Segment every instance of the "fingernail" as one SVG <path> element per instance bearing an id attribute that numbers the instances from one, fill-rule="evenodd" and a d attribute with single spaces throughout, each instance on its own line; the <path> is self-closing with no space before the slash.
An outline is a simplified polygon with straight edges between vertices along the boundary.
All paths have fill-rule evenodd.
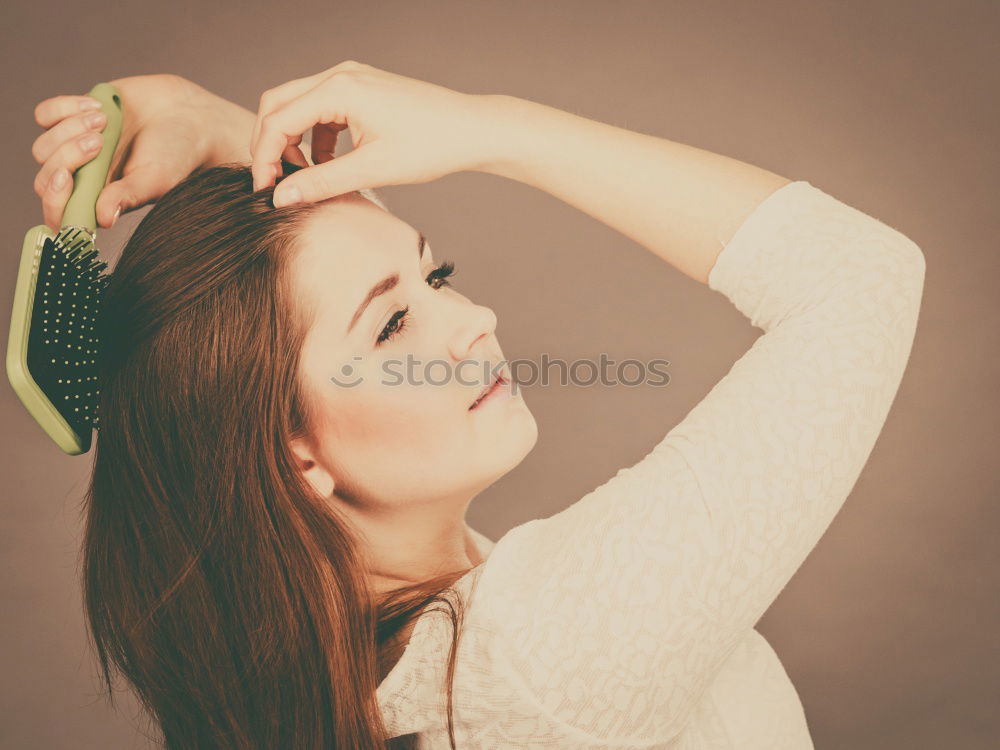
<path id="1" fill-rule="evenodd" d="M 102 103 L 92 98 L 88 98 L 80 101 L 79 106 L 80 111 L 94 110 L 98 110 L 102 108 Z"/>
<path id="2" fill-rule="evenodd" d="M 120 216 L 121 210 L 121 204 L 118 205 L 111 221 L 112 228 Z"/>
<path id="3" fill-rule="evenodd" d="M 302 194 L 298 187 L 294 186 L 282 188 L 280 192 L 276 191 L 274 195 L 274 203 L 275 207 L 283 207 L 297 203 L 302 202 Z"/>
<path id="4" fill-rule="evenodd" d="M 54 174 L 51 180 L 51 188 L 54 190 L 61 190 L 65 185 L 68 178 L 68 171 L 64 168 L 59 168 Z"/>
<path id="5" fill-rule="evenodd" d="M 97 127 L 103 124 L 105 120 L 104 114 L 100 112 L 96 112 L 96 113 L 89 115 L 85 118 L 85 122 L 88 127 Z"/>

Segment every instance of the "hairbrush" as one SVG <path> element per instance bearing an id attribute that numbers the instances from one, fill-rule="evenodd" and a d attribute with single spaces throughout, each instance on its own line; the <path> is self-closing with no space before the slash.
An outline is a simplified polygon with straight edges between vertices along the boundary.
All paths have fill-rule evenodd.
<path id="1" fill-rule="evenodd" d="M 88 452 L 94 429 L 99 427 L 98 402 L 99 391 L 98 374 L 99 340 L 96 321 L 107 280 L 106 263 L 100 261 L 96 243 L 96 201 L 106 182 L 110 164 L 121 134 L 124 107 L 114 85 L 99 82 L 88 94 L 101 103 L 108 122 L 103 130 L 103 147 L 97 155 L 73 173 L 73 190 L 66 205 L 60 230 L 55 234 L 45 223 L 28 229 L 24 239 L 14 294 L 6 361 L 7 376 L 14 390 L 32 417 L 63 451 L 72 456 Z"/>

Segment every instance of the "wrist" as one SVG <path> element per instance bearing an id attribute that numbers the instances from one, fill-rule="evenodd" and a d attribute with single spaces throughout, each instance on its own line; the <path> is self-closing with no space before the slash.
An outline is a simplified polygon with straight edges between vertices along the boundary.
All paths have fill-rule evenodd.
<path id="1" fill-rule="evenodd" d="M 517 119 L 514 113 L 518 101 L 516 97 L 503 94 L 472 94 L 477 114 L 474 126 L 476 143 L 474 159 L 468 170 L 501 176 L 509 176 L 505 173 L 510 169 L 514 160 L 513 147 L 512 128 Z"/>
<path id="2" fill-rule="evenodd" d="M 205 165 L 209 167 L 227 163 L 249 164 L 252 159 L 250 152 L 250 142 L 256 115 L 245 108 L 219 96 L 210 93 L 211 100 L 207 102 L 203 111 L 204 119 L 202 130 L 207 140 Z"/>
<path id="3" fill-rule="evenodd" d="M 533 179 L 532 170 L 539 166 L 539 161 L 547 150 L 551 151 L 557 146 L 547 134 L 552 133 L 558 138 L 559 129 L 555 119 L 563 112 L 540 103 L 505 94 L 479 95 L 481 111 L 481 149 L 480 158 L 473 170 L 531 184 Z"/>

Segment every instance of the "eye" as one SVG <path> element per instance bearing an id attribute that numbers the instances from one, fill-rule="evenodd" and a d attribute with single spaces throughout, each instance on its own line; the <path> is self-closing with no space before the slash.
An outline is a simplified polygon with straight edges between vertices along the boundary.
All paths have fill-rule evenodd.
<path id="1" fill-rule="evenodd" d="M 408 316 L 409 306 L 394 314 L 376 340 L 375 345 L 377 347 L 394 338 L 413 322 Z M 425 281 L 436 290 L 444 286 L 452 286 L 447 279 L 455 273 L 455 264 L 450 261 L 444 261 L 427 275 Z"/>
<path id="2" fill-rule="evenodd" d="M 434 288 L 438 288 L 451 285 L 447 278 L 453 274 L 455 270 L 455 266 L 453 262 L 449 261 L 445 261 L 427 275 L 427 280 Z"/>

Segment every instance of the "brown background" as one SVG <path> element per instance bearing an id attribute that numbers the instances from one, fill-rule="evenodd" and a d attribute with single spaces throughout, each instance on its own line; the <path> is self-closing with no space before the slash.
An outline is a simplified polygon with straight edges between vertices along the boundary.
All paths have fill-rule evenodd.
<path id="1" fill-rule="evenodd" d="M 997 334 L 998 68 L 996 49 L 1000 5 L 989 2 L 514 2 L 111 3 L 42 3 L 17 0 L 4 4 L 0 61 L 5 72 L 3 118 L 7 181 L 1 206 L 7 257 L 1 265 L 5 333 L 23 232 L 42 220 L 29 145 L 41 131 L 31 115 L 36 102 L 58 93 L 85 94 L 94 83 L 126 75 L 172 71 L 255 110 L 261 91 L 349 58 L 468 92 L 513 94 L 611 123 L 734 156 L 814 185 L 901 230 L 921 246 L 927 259 L 926 291 L 911 360 L 882 434 L 850 498 L 825 537 L 757 627 L 776 649 L 802 698 L 818 750 L 994 748 L 1000 725 L 995 703 L 1000 687 L 996 640 L 1000 568 L 997 564 Z M 541 426 L 538 445 L 522 464 L 474 501 L 468 522 L 495 540 L 519 523 L 556 512 L 640 457 L 708 391 L 759 334 L 728 302 L 613 231 L 540 191 L 484 174 L 456 174 L 426 185 L 382 190 L 393 212 L 426 232 L 439 256 L 457 261 L 464 293 L 495 308 L 506 357 L 663 357 L 671 361 L 668 388 L 533 387 L 524 393 Z M 4 748 L 134 748 L 147 746 L 131 700 L 116 714 L 101 701 L 83 627 L 78 578 L 81 503 L 91 458 L 64 456 L 31 420 L 4 379 L 0 392 L 2 500 L 0 507 L 0 645 L 0 745 Z M 99 237 L 99 247 L 112 258 L 142 215 L 139 211 Z"/>

